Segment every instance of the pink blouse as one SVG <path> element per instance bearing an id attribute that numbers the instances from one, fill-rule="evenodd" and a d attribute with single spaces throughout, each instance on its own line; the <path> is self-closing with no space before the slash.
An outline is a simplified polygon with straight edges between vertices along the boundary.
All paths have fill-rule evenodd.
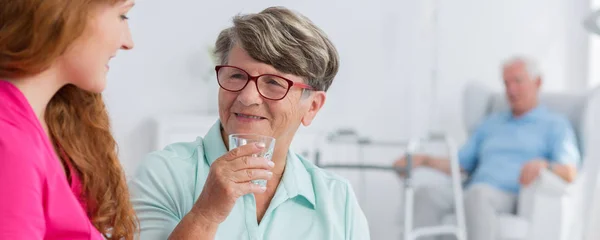
<path id="1" fill-rule="evenodd" d="M 80 180 L 75 171 L 71 170 L 71 184 L 69 184 L 63 169 L 49 139 L 24 95 L 14 86 L 9 82 L 0 80 L 0 239 L 86 239 L 99 240 L 104 238 L 91 223 L 87 215 L 85 207 L 80 199 L 82 188 Z"/>

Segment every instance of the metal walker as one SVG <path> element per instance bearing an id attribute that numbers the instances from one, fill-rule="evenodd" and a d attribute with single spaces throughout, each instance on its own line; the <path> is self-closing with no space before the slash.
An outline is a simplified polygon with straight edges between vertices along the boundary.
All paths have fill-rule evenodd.
<path id="1" fill-rule="evenodd" d="M 405 175 L 403 186 L 404 192 L 403 204 L 404 206 L 404 219 L 403 234 L 404 240 L 416 240 L 421 237 L 450 234 L 455 236 L 457 240 L 466 240 L 466 229 L 465 216 L 461 175 L 458 159 L 457 147 L 453 141 L 445 135 L 437 135 L 433 134 L 424 139 L 415 139 L 405 142 L 391 142 L 373 141 L 369 139 L 360 137 L 353 131 L 343 130 L 334 135 L 330 135 L 326 140 L 330 143 L 350 143 L 358 145 L 361 150 L 360 158 L 362 161 L 362 148 L 366 146 L 375 146 L 406 147 L 407 167 L 382 166 L 363 164 L 320 164 L 320 152 L 316 151 L 315 164 L 321 168 L 328 169 L 369 170 L 394 171 Z M 456 225 L 443 225 L 419 228 L 415 229 L 413 225 L 414 208 L 414 187 L 412 183 L 412 158 L 423 142 L 439 142 L 443 141 L 450 156 L 451 166 L 451 174 L 456 222 Z M 355 137 L 349 142 L 347 136 Z"/>

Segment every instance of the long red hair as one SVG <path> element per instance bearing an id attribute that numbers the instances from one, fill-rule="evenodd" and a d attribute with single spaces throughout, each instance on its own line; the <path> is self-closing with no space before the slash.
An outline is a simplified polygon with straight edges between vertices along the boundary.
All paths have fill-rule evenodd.
<path id="1" fill-rule="evenodd" d="M 89 216 L 94 226 L 108 239 L 133 239 L 137 229 L 137 219 L 130 203 L 125 175 L 118 158 L 116 143 L 111 133 L 108 114 L 101 94 L 88 92 L 71 85 L 66 85 L 51 99 L 46 109 L 45 118 L 52 140 L 57 152 L 61 152 L 59 145 L 67 156 L 59 155 L 64 164 L 72 165 L 76 174 L 81 177 L 83 188 L 83 197 L 87 203 Z M 62 55 L 73 42 L 82 35 L 87 26 L 90 14 L 98 4 L 116 4 L 123 0 L 0 0 L 0 77 L 15 79 L 39 74 L 49 68 L 58 57 Z"/>

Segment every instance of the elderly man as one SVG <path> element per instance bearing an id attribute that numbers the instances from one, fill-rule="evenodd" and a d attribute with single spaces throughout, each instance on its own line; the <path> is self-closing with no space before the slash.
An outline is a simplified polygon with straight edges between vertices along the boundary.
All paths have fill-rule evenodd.
<path id="1" fill-rule="evenodd" d="M 566 118 L 550 111 L 538 103 L 538 94 L 542 81 L 534 62 L 528 59 L 517 57 L 507 62 L 503 67 L 503 76 L 506 94 L 511 110 L 494 114 L 481 123 L 459 153 L 460 166 L 469 176 L 465 196 L 468 239 L 484 240 L 495 238 L 495 216 L 500 213 L 512 213 L 516 211 L 517 195 L 522 186 L 526 186 L 534 181 L 543 169 L 548 169 L 567 182 L 573 181 L 580 158 L 573 129 Z M 440 224 L 441 219 L 453 209 L 451 190 L 440 187 L 425 187 L 417 190 L 415 194 L 415 226 L 420 227 Z M 419 155 L 414 157 L 414 165 L 428 167 L 450 174 L 449 160 L 431 156 Z M 398 166 L 403 166 L 407 163 L 404 158 L 393 163 Z"/>

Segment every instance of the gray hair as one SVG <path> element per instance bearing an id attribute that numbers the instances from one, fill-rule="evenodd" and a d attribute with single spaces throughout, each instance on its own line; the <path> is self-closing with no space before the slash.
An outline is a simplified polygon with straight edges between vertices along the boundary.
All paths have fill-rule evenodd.
<path id="1" fill-rule="evenodd" d="M 529 75 L 531 80 L 534 80 L 541 76 L 541 72 L 539 67 L 537 63 L 534 59 L 522 56 L 516 56 L 506 61 L 503 65 L 503 69 L 504 69 L 515 64 L 523 64 L 526 70 Z"/>
<path id="2" fill-rule="evenodd" d="M 339 58 L 337 50 L 323 31 L 316 26 L 307 18 L 283 7 L 270 7 L 257 14 L 238 15 L 233 18 L 233 26 L 222 31 L 217 38 L 214 52 L 220 64 L 227 64 L 229 52 L 235 44 L 239 44 L 253 59 L 270 65 L 282 72 L 299 76 L 305 78 L 307 84 L 318 90 L 327 91 L 338 71 L 339 65 Z"/>

